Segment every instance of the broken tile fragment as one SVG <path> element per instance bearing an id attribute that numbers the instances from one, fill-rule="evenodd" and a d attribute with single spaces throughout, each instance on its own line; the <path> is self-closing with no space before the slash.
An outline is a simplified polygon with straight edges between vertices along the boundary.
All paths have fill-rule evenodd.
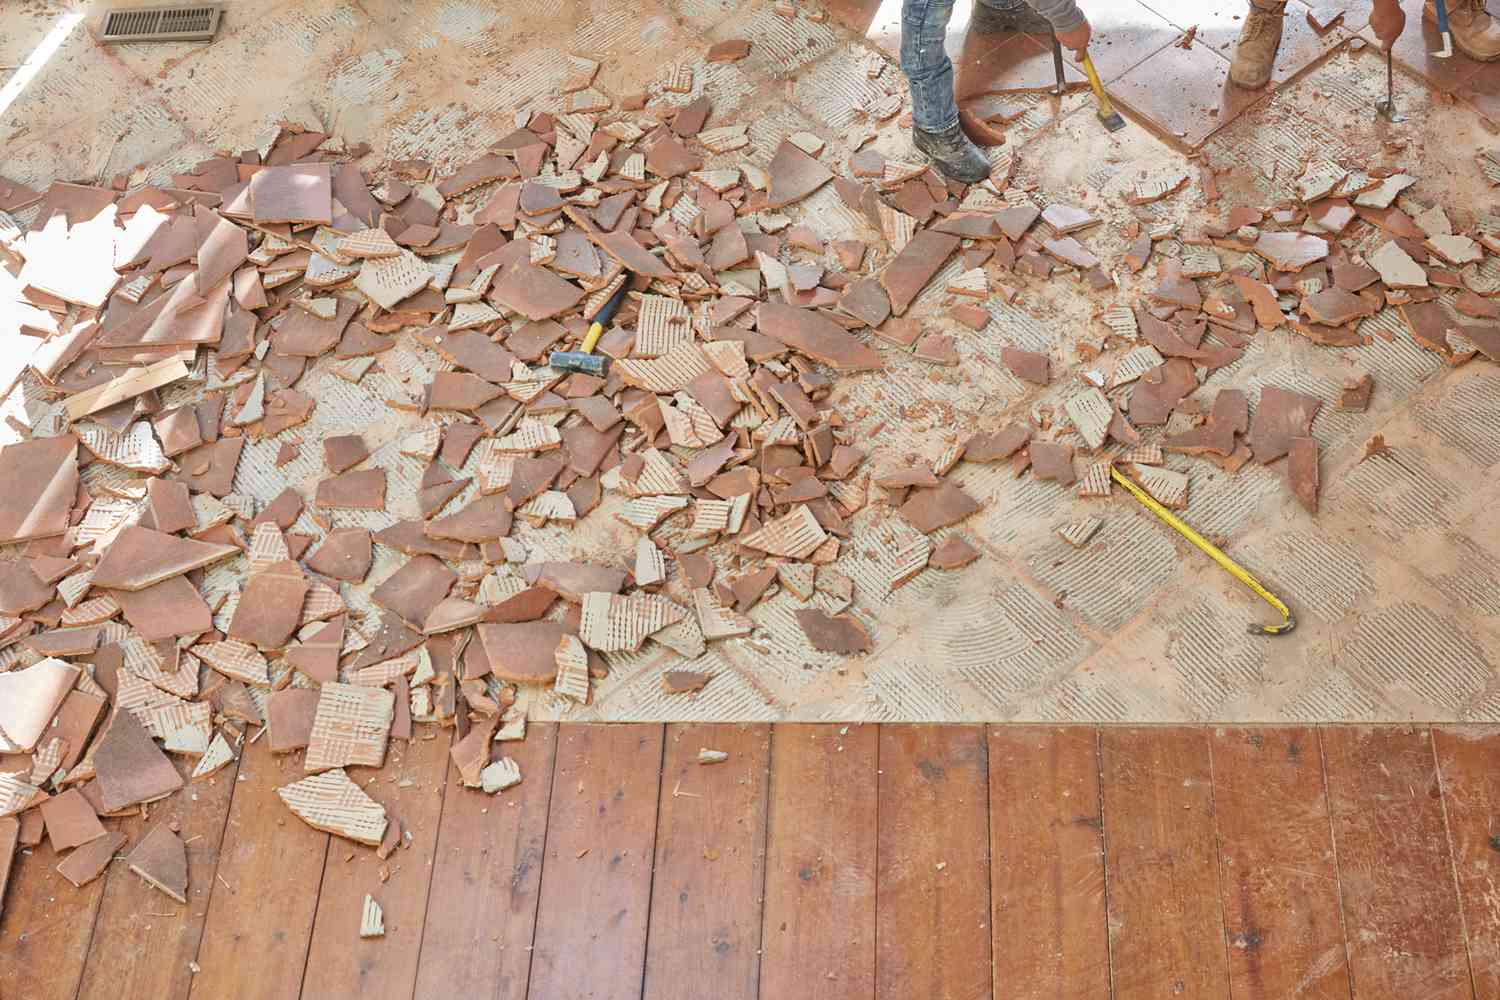
<path id="1" fill-rule="evenodd" d="M 326 771 L 352 765 L 379 767 L 384 763 L 387 742 L 394 714 L 393 694 L 382 688 L 329 682 L 322 685 L 303 767 L 308 772 Z"/>
<path id="2" fill-rule="evenodd" d="M 382 842 L 388 823 L 385 808 L 372 799 L 338 767 L 279 788 L 277 794 L 289 809 L 312 828 L 374 847 Z"/>
<path id="3" fill-rule="evenodd" d="M 1296 437 L 1291 440 L 1288 451 L 1287 478 L 1293 494 L 1309 513 L 1316 514 L 1318 506 L 1319 478 L 1317 441 L 1310 437 Z"/>
<path id="4" fill-rule="evenodd" d="M 385 936 L 382 909 L 372 896 L 367 894 L 364 898 L 361 910 L 361 917 L 359 929 L 359 938 L 364 939 L 376 938 Z"/>
<path id="5" fill-rule="evenodd" d="M 808 640 L 814 649 L 824 652 L 832 652 L 846 655 L 873 652 L 873 643 L 865 627 L 852 615 L 831 616 L 815 608 L 794 609 L 794 615 Z"/>

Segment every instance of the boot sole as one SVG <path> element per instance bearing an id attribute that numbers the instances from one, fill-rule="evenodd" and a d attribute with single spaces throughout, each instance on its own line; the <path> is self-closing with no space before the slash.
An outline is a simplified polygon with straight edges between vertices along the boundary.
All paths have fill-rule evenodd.
<path id="1" fill-rule="evenodd" d="M 913 142 L 911 147 L 916 154 L 924 159 L 932 169 L 945 178 L 956 181 L 959 183 L 971 185 L 979 183 L 986 179 L 989 175 L 988 171 L 984 174 L 972 180 L 948 174 L 943 168 L 940 162 L 932 155 L 924 151 Z"/>
<path id="2" fill-rule="evenodd" d="M 1500 60 L 1500 52 L 1488 55 L 1482 55 L 1468 48 L 1460 39 L 1457 33 L 1451 31 L 1450 23 L 1450 32 L 1455 50 L 1469 58 L 1479 62 L 1492 62 Z M 1424 7 L 1423 21 L 1436 27 L 1436 17 L 1428 17 Z"/>

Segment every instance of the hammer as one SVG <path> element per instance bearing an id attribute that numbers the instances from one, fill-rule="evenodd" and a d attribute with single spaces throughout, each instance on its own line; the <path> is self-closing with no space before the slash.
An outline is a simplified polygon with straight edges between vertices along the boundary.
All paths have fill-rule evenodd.
<path id="1" fill-rule="evenodd" d="M 593 351 L 602 334 L 605 324 L 609 323 L 623 300 L 630 282 L 630 276 L 627 271 L 626 280 L 595 314 L 579 351 L 551 351 L 549 357 L 549 365 L 555 369 L 603 377 L 607 374 L 609 359 L 602 355 L 595 355 Z"/>

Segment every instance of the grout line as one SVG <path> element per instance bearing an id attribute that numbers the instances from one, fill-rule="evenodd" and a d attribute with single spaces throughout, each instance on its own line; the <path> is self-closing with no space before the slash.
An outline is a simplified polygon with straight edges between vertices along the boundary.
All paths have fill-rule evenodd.
<path id="1" fill-rule="evenodd" d="M 1325 806 L 1329 821 L 1330 841 L 1332 847 L 1335 881 L 1339 904 L 1338 909 L 1341 933 L 1344 944 L 1345 964 L 1350 990 L 1350 1000 L 1355 1000 L 1355 973 L 1350 955 L 1347 925 L 1344 907 L 1344 898 L 1332 799 L 1330 791 L 1326 747 L 1323 737 L 1325 726 L 1317 724 L 1314 728 L 1318 738 L 1324 788 Z"/>
<path id="2" fill-rule="evenodd" d="M 714 725 L 713 723 L 661 723 L 661 749 L 658 768 L 658 792 L 655 821 L 652 828 L 651 867 L 645 910 L 646 923 L 641 961 L 642 963 L 638 996 L 644 996 L 649 961 L 652 920 L 652 905 L 654 900 L 657 865 L 657 853 L 660 848 L 660 826 L 662 815 L 662 801 L 665 778 L 665 765 L 671 726 Z"/>
<path id="3" fill-rule="evenodd" d="M 1108 841 L 1104 804 L 1103 729 L 1095 725 L 1093 729 L 1095 746 L 1096 780 L 1098 793 L 1100 860 L 1104 901 L 1104 931 L 1106 947 L 1107 972 L 1110 996 L 1114 997 L 1116 991 L 1114 958 L 1112 949 L 1113 943 L 1110 933 L 1108 853 L 1107 846 Z"/>
<path id="4" fill-rule="evenodd" d="M 1210 815 L 1212 819 L 1214 840 L 1215 878 L 1215 894 L 1219 905 L 1220 921 L 1226 964 L 1226 988 L 1229 998 L 1233 1000 L 1233 980 L 1230 970 L 1230 943 L 1224 908 L 1222 837 L 1220 833 L 1216 805 L 1216 780 L 1215 776 L 1212 732 L 1205 727 L 1201 732 L 1207 748 L 1207 758 L 1209 770 Z"/>
<path id="5" fill-rule="evenodd" d="M 1452 829 L 1447 808 L 1447 795 L 1444 789 L 1442 771 L 1436 745 L 1436 735 L 1430 725 L 1426 729 L 1432 756 L 1434 773 L 1443 820 L 1446 846 L 1457 907 L 1472 995 L 1476 997 L 1480 996 L 1475 978 L 1462 888 L 1459 881 L 1457 868 L 1458 860 L 1454 846 Z"/>

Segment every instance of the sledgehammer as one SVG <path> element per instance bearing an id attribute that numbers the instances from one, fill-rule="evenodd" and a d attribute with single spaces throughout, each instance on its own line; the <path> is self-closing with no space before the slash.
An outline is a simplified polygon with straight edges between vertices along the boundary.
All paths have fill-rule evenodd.
<path id="1" fill-rule="evenodd" d="M 549 365 L 555 369 L 603 377 L 607 374 L 609 358 L 605 356 L 592 353 L 602 334 L 605 325 L 610 322 L 624 298 L 632 276 L 626 271 L 626 279 L 595 315 L 579 350 L 575 351 L 551 351 L 549 357 Z"/>

